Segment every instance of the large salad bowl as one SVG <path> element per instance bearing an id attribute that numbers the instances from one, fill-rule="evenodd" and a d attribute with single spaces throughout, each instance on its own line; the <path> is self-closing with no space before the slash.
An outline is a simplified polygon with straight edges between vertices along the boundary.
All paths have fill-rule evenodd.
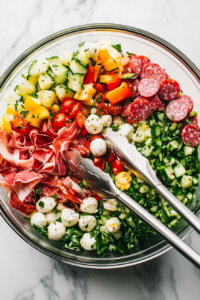
<path id="1" fill-rule="evenodd" d="M 34 60 L 54 56 L 62 50 L 75 50 L 80 42 L 95 42 L 101 39 L 110 41 L 113 44 L 121 44 L 123 51 L 135 52 L 134 53 L 151 57 L 151 61 L 160 64 L 172 78 L 176 78 L 184 89 L 184 93 L 190 95 L 194 101 L 195 110 L 200 113 L 200 71 L 184 54 L 164 40 L 148 32 L 136 28 L 114 24 L 90 24 L 67 29 L 51 35 L 35 44 L 19 56 L 5 72 L 0 79 L 0 100 L 1 106 L 0 115 L 2 116 L 6 109 L 5 96 L 8 90 L 13 90 L 16 85 L 22 80 L 21 75 L 26 67 Z M 172 247 L 160 237 L 156 235 L 147 240 L 140 246 L 140 250 L 133 254 L 121 256 L 117 256 L 113 254 L 108 255 L 102 258 L 96 256 L 93 252 L 87 253 L 83 252 L 63 251 L 61 245 L 52 241 L 45 240 L 40 234 L 36 233 L 31 225 L 20 213 L 9 206 L 7 192 L 2 188 L 0 188 L 0 214 L 18 235 L 35 248 L 45 254 L 51 257 L 72 265 L 89 268 L 104 269 L 125 267 L 144 262 L 154 258 L 164 253 Z M 180 238 L 185 238 L 193 229 L 182 219 L 178 226 L 173 229 Z M 200 202 L 196 201 L 200 196 L 200 187 L 197 187 L 196 198 L 190 205 L 190 209 L 198 216 L 200 213 Z"/>

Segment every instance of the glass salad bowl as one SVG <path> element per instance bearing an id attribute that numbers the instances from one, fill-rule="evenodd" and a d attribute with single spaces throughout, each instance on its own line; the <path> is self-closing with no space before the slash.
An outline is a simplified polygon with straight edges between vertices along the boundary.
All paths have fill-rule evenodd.
<path id="1" fill-rule="evenodd" d="M 3 115 L 6 109 L 5 94 L 12 89 L 24 79 L 20 76 L 32 61 L 58 55 L 61 50 L 76 50 L 79 43 L 84 42 L 94 42 L 102 39 L 111 42 L 111 44 L 122 44 L 123 53 L 127 51 L 146 56 L 166 70 L 170 77 L 176 79 L 184 90 L 184 93 L 190 95 L 194 102 L 195 111 L 200 114 L 200 72 L 196 66 L 182 53 L 172 45 L 160 38 L 148 32 L 136 28 L 115 24 L 90 24 L 67 29 L 51 35 L 35 44 L 19 56 L 5 72 L 0 80 L 0 98 L 1 108 L 0 115 Z M 118 256 L 112 253 L 102 258 L 97 257 L 93 251 L 86 253 L 81 251 L 77 252 L 73 251 L 63 251 L 61 244 L 51 241 L 45 240 L 41 234 L 37 233 L 27 220 L 20 213 L 9 206 L 7 192 L 2 188 L 0 188 L 0 213 L 5 220 L 19 236 L 35 248 L 51 257 L 72 265 L 89 268 L 104 269 L 124 267 L 129 266 L 147 261 L 160 255 L 171 249 L 171 246 L 158 235 L 154 235 L 143 243 L 140 247 L 140 251 L 130 255 Z M 193 229 L 182 219 L 177 226 L 173 230 L 182 239 L 186 237 Z M 200 213 L 200 204 L 195 199 L 190 205 L 190 209 L 198 216 Z M 196 199 L 200 199 L 200 187 L 197 186 Z"/>

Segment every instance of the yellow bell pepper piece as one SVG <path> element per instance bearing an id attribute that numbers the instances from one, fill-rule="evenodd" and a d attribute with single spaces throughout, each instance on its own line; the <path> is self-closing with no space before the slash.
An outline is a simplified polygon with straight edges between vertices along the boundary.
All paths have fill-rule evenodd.
<path id="1" fill-rule="evenodd" d="M 111 81 L 113 81 L 117 78 L 119 78 L 119 76 L 117 75 L 100 75 L 99 78 L 99 82 L 103 83 L 107 83 Z"/>
<path id="2" fill-rule="evenodd" d="M 32 111 L 39 107 L 41 104 L 41 103 L 40 99 L 35 98 L 30 96 L 28 96 L 25 101 L 25 105 L 24 103 L 25 108 L 29 111 Z"/>
<path id="3" fill-rule="evenodd" d="M 102 67 L 102 63 L 100 59 L 98 59 L 95 65 L 94 78 L 94 82 L 96 82 L 99 75 L 100 71 Z"/>
<path id="4" fill-rule="evenodd" d="M 115 61 L 111 58 L 110 58 L 106 60 L 103 64 L 105 71 L 111 71 L 117 68 L 118 67 Z"/>
<path id="5" fill-rule="evenodd" d="M 105 48 L 104 50 L 100 50 L 99 52 L 99 56 L 98 57 L 101 61 L 103 63 L 110 58 L 111 58 L 111 57 L 107 50 Z"/>
<path id="6" fill-rule="evenodd" d="M 95 93 L 96 93 L 96 89 L 94 89 L 92 84 L 88 84 L 84 85 L 84 90 L 83 88 L 80 92 L 76 92 L 75 97 L 74 95 L 74 99 L 79 100 L 91 100 Z"/>
<path id="7" fill-rule="evenodd" d="M 48 118 L 50 115 L 50 113 L 46 107 L 42 106 L 38 107 L 38 108 L 34 110 L 34 114 L 37 119 L 41 119 L 42 120 Z"/>
<path id="8" fill-rule="evenodd" d="M 94 100 L 92 97 L 92 99 L 84 101 L 81 101 L 81 103 L 87 106 L 93 106 L 94 104 Z"/>
<path id="9" fill-rule="evenodd" d="M 29 112 L 25 118 L 32 126 L 39 128 L 41 124 L 42 120 L 37 118 L 34 113 L 35 112 Z"/>
<path id="10" fill-rule="evenodd" d="M 46 107 L 51 107 L 56 100 L 57 98 L 55 92 L 48 90 L 42 90 L 37 93 L 38 97 L 39 100 L 40 98 L 41 104 L 42 105 L 44 105 Z"/>
<path id="11" fill-rule="evenodd" d="M 7 115 L 5 115 L 2 117 L 4 129 L 5 129 L 6 133 L 10 134 L 12 130 L 12 128 L 11 124 L 14 120 L 14 116 L 11 114 Z"/>
<path id="12" fill-rule="evenodd" d="M 128 172 L 121 172 L 117 174 L 115 178 L 115 183 L 118 188 L 122 190 L 128 190 L 130 188 L 132 180 L 132 178 Z"/>
<path id="13" fill-rule="evenodd" d="M 14 110 L 11 106 L 8 106 L 6 110 L 6 112 L 9 116 L 11 114 L 15 117 L 19 115 L 19 113 Z"/>

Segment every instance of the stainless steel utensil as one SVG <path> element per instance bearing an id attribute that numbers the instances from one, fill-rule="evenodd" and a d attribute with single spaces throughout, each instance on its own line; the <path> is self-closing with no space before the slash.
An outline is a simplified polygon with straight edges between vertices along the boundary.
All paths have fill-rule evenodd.
<path id="1" fill-rule="evenodd" d="M 92 190 L 99 194 L 102 197 L 114 197 L 121 202 L 146 223 L 150 226 L 166 240 L 172 245 L 182 254 L 198 267 L 200 267 L 200 255 L 196 252 L 186 244 L 176 235 L 169 229 L 158 220 L 135 201 L 123 192 L 118 189 L 115 185 L 112 179 L 109 174 L 102 171 L 98 168 L 94 166 L 92 160 L 85 158 L 81 157 L 80 153 L 75 150 L 71 152 L 68 152 L 67 157 L 68 166 L 71 171 L 77 178 L 86 180 Z M 157 185 L 161 184 L 157 178 L 154 171 L 150 168 L 149 164 L 149 178 L 151 178 L 151 182 L 157 182 Z M 109 142 L 110 147 L 112 144 L 112 150 L 114 151 L 114 146 L 111 140 L 107 135 L 106 141 Z M 132 162 L 129 156 L 129 166 L 131 169 Z M 146 167 L 142 163 L 141 168 Z M 147 177 L 146 176 L 140 177 L 144 179 Z M 139 166 L 138 168 L 138 174 L 139 172 Z M 117 142 L 116 146 L 118 149 Z M 142 174 L 145 175 L 145 172 Z M 123 148 L 121 144 L 122 150 Z M 117 154 L 117 150 L 115 153 Z M 139 159 L 137 162 L 139 163 Z"/>

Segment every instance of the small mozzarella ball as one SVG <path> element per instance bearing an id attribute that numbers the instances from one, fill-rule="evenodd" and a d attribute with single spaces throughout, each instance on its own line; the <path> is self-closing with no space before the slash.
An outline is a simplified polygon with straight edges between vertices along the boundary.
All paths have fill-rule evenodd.
<path id="1" fill-rule="evenodd" d="M 54 222 L 61 217 L 61 212 L 56 213 L 54 212 L 50 212 L 45 215 L 47 219 L 47 223 L 48 225 L 53 222 Z"/>
<path id="2" fill-rule="evenodd" d="M 127 137 L 128 140 L 131 140 L 133 136 L 133 127 L 129 124 L 122 124 L 119 128 L 118 133 L 122 136 Z"/>
<path id="3" fill-rule="evenodd" d="M 66 205 L 65 207 L 62 203 L 58 203 L 56 207 L 57 210 L 61 211 L 65 209 L 66 209 Z"/>
<path id="4" fill-rule="evenodd" d="M 36 208 L 39 212 L 43 213 L 47 213 L 51 211 L 56 205 L 57 204 L 56 200 L 52 197 L 43 197 L 37 202 L 36 207 Z"/>
<path id="5" fill-rule="evenodd" d="M 96 240 L 95 238 L 90 236 L 90 233 L 84 233 L 80 241 L 80 243 L 83 249 L 84 248 L 86 250 L 95 250 L 96 248 Z"/>
<path id="6" fill-rule="evenodd" d="M 101 117 L 101 121 L 103 125 L 103 127 L 109 127 L 110 126 L 112 122 L 112 118 L 111 115 L 104 115 Z"/>
<path id="7" fill-rule="evenodd" d="M 85 123 L 85 127 L 87 131 L 91 134 L 96 134 L 100 133 L 103 129 L 103 124 L 101 122 L 101 118 L 100 120 L 99 116 L 93 114 L 91 115 L 87 118 L 87 119 Z"/>
<path id="8" fill-rule="evenodd" d="M 98 207 L 98 201 L 93 197 L 88 197 L 86 198 L 85 198 L 80 206 L 80 208 L 82 212 L 86 212 L 91 214 L 95 213 Z"/>
<path id="9" fill-rule="evenodd" d="M 90 111 L 91 114 L 96 114 L 97 112 L 97 108 L 93 107 L 92 107 Z"/>
<path id="10" fill-rule="evenodd" d="M 107 210 L 110 211 L 117 211 L 117 206 L 118 202 L 114 199 L 109 199 L 103 203 L 103 207 Z"/>
<path id="11" fill-rule="evenodd" d="M 101 156 L 105 154 L 107 150 L 107 146 L 105 141 L 103 139 L 99 138 L 98 138 L 94 140 L 90 143 L 90 147 L 91 153 L 95 156 Z"/>
<path id="12" fill-rule="evenodd" d="M 118 218 L 117 217 L 113 217 L 111 218 L 106 220 L 106 222 L 105 226 L 107 231 L 111 233 L 115 233 L 119 231 L 120 227 L 120 222 Z"/>
<path id="13" fill-rule="evenodd" d="M 79 214 L 74 211 L 75 210 L 68 208 L 66 208 L 62 211 L 61 215 L 61 219 L 63 224 L 67 227 L 71 227 L 77 224 L 79 219 Z"/>
<path id="14" fill-rule="evenodd" d="M 51 223 L 48 228 L 48 235 L 49 239 L 57 241 L 61 239 L 64 235 L 66 231 L 66 230 L 65 226 L 61 223 L 59 222 L 55 222 L 57 223 Z"/>
<path id="15" fill-rule="evenodd" d="M 124 124 L 123 120 L 121 116 L 115 116 L 113 120 L 114 125 L 119 126 L 123 124 Z"/>
<path id="16" fill-rule="evenodd" d="M 44 214 L 40 213 L 41 212 L 37 212 L 33 214 L 31 218 L 31 223 L 32 227 L 34 223 L 36 225 L 42 227 L 47 225 L 47 220 Z"/>
<path id="17" fill-rule="evenodd" d="M 96 219 L 95 217 L 90 215 L 85 215 L 87 216 L 82 216 L 79 220 L 79 226 L 82 231 L 86 231 L 88 232 L 92 230 L 96 225 L 97 224 Z"/>

